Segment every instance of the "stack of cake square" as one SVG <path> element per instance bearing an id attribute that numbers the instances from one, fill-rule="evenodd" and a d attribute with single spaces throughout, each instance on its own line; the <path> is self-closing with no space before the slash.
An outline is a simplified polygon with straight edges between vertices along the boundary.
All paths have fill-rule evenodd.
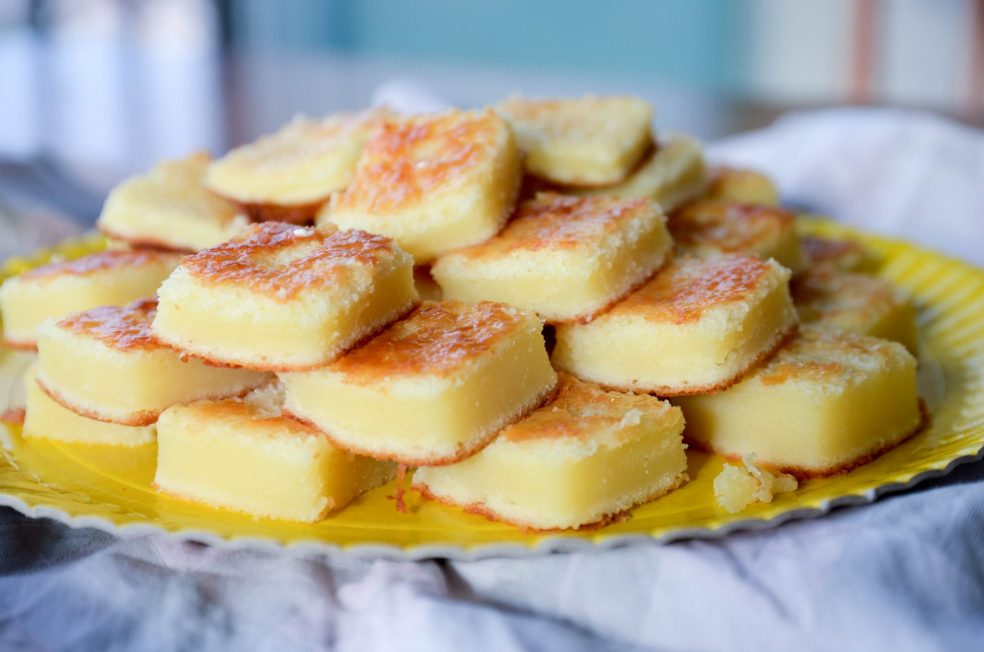
<path id="1" fill-rule="evenodd" d="M 865 253 L 836 242 L 801 238 L 769 177 L 738 168 L 706 168 L 698 141 L 683 135 L 653 135 L 651 106 L 637 97 L 589 97 L 561 99 L 510 98 L 491 108 L 406 116 L 382 109 L 295 121 L 214 161 L 204 153 L 165 163 L 111 192 L 98 225 L 119 249 L 41 268 L 7 281 L 0 290 L 6 343 L 40 352 L 28 374 L 25 434 L 85 443 L 135 445 L 158 441 L 157 489 L 172 496 L 263 517 L 315 522 L 396 476 L 399 466 L 416 468 L 411 485 L 425 496 L 528 529 L 574 528 L 608 521 L 687 482 L 686 441 L 736 459 L 753 456 L 762 467 L 815 476 L 847 469 L 896 444 L 918 427 L 921 418 L 915 380 L 913 307 L 886 282 L 861 274 Z"/>

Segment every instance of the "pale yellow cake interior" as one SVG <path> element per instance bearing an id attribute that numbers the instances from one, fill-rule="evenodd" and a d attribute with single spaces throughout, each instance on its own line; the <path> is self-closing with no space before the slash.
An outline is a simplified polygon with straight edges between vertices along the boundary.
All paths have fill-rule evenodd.
<path id="1" fill-rule="evenodd" d="M 362 147 L 374 123 L 386 113 L 378 110 L 359 113 L 342 113 L 319 119 L 312 119 L 299 116 L 276 132 L 232 150 L 209 166 L 204 183 L 215 193 L 242 203 L 269 203 L 281 205 L 303 204 L 327 200 L 330 193 L 343 188 L 349 183 Z"/>
<path id="2" fill-rule="evenodd" d="M 0 287 L 0 312 L 2 312 L 4 340 L 11 345 L 32 348 L 36 343 L 38 327 L 43 321 L 105 305 L 121 305 L 155 293 L 161 283 L 179 263 L 180 255 L 156 252 L 128 252 L 115 251 L 97 253 L 72 261 L 47 265 L 8 279 Z"/>
<path id="3" fill-rule="evenodd" d="M 588 317 L 619 299 L 644 281 L 663 264 L 672 245 L 662 212 L 652 200 L 623 200 L 607 197 L 572 197 L 553 194 L 541 194 L 524 204 L 504 231 L 487 242 L 439 258 L 432 271 L 447 298 L 467 301 L 492 300 L 534 310 L 547 321 L 562 321 Z"/>
<path id="4" fill-rule="evenodd" d="M 384 120 L 367 142 L 359 161 L 352 181 L 345 190 L 335 194 L 316 218 L 319 225 L 332 223 L 342 228 L 354 228 L 391 237 L 420 264 L 426 264 L 442 253 L 486 240 L 499 230 L 511 211 L 518 191 L 522 173 L 521 155 L 511 130 L 502 118 L 488 110 L 483 112 L 453 110 L 442 113 Z"/>
<path id="5" fill-rule="evenodd" d="M 527 418 L 507 428 L 480 453 L 454 465 L 419 469 L 414 476 L 414 486 L 441 500 L 488 513 L 497 518 L 530 528 L 573 528 L 603 520 L 670 491 L 686 480 L 687 461 L 682 438 L 684 423 L 680 409 L 650 396 L 614 393 L 561 374 L 558 395 Z"/>
<path id="6" fill-rule="evenodd" d="M 726 391 L 704 396 L 682 397 L 676 400 L 686 414 L 686 437 L 713 451 L 736 458 L 753 453 L 762 466 L 807 474 L 822 474 L 845 469 L 894 444 L 914 432 L 922 421 L 916 387 L 916 359 L 898 343 L 849 333 L 832 333 L 804 325 L 799 336 L 786 345 L 766 364 Z"/>
<path id="7" fill-rule="evenodd" d="M 789 271 L 772 261 L 764 261 L 741 255 L 732 254 L 712 259 L 680 258 L 670 263 L 649 282 L 620 302 L 588 323 L 563 323 L 556 326 L 556 345 L 552 357 L 554 365 L 581 378 L 615 388 L 649 391 L 668 396 L 707 391 L 734 381 L 777 346 L 798 321 L 788 291 Z"/>
<path id="8" fill-rule="evenodd" d="M 158 455 L 155 485 L 163 492 L 185 499 L 242 512 L 255 516 L 313 522 L 346 505 L 363 493 L 393 479 L 396 466 L 336 448 L 317 430 L 281 415 L 279 410 L 256 404 L 248 396 L 246 400 L 232 399 L 171 407 L 162 414 L 158 423 Z"/>
<path id="9" fill-rule="evenodd" d="M 686 204 L 670 216 L 669 227 L 678 249 L 682 252 L 700 256 L 713 256 L 721 253 L 740 252 L 752 254 L 764 259 L 772 258 L 796 274 L 806 268 L 807 262 L 800 248 L 800 242 L 796 229 L 794 214 L 774 206 L 717 200 L 700 200 Z"/>
<path id="10" fill-rule="evenodd" d="M 565 192 L 584 195 L 607 195 L 623 198 L 649 198 L 655 200 L 667 213 L 703 192 L 707 184 L 707 172 L 700 144 L 696 139 L 686 135 L 675 134 L 663 137 L 653 154 L 638 166 L 626 179 L 615 185 L 598 188 L 566 188 Z"/>
<path id="11" fill-rule="evenodd" d="M 472 452 L 496 432 L 538 405 L 552 389 L 557 378 L 549 363 L 541 331 L 543 323 L 532 314 L 500 304 L 482 303 L 474 306 L 448 301 L 436 303 L 426 302 L 404 319 L 328 367 L 307 372 L 279 374 L 286 388 L 286 410 L 318 426 L 340 445 L 376 457 L 392 459 L 414 465 L 448 463 Z"/>
<path id="12" fill-rule="evenodd" d="M 142 324 L 124 323 L 118 318 L 136 304 L 119 308 L 100 308 L 60 321 L 50 320 L 41 325 L 39 335 L 40 383 L 59 402 L 86 416 L 128 425 L 146 425 L 153 422 L 161 411 L 169 406 L 206 398 L 216 398 L 239 394 L 269 379 L 269 374 L 248 370 L 209 366 L 194 358 L 183 360 L 178 352 L 157 342 L 150 333 L 149 324 L 153 310 L 141 310 Z M 90 324 L 89 330 L 70 327 L 69 324 Z"/>
<path id="13" fill-rule="evenodd" d="M 833 268 L 825 267 L 807 273 L 793 284 L 793 298 L 801 320 L 823 328 L 853 332 L 901 342 L 911 352 L 915 353 L 917 349 L 917 332 L 914 306 L 899 290 L 886 280 L 871 276 L 839 271 Z"/>
<path id="14" fill-rule="evenodd" d="M 95 420 L 81 416 L 57 403 L 41 390 L 36 381 L 38 365 L 34 363 L 24 376 L 25 402 L 25 419 L 22 432 L 25 437 L 43 438 L 72 443 L 94 444 L 124 446 L 136 446 L 154 441 L 156 429 L 154 425 L 138 426 L 129 426 Z"/>
<path id="15" fill-rule="evenodd" d="M 530 174 L 558 183 L 568 185 L 610 185 L 622 181 L 642 156 L 652 141 L 651 123 L 653 115 L 652 107 L 640 98 L 629 96 L 587 96 L 579 98 L 549 99 L 531 99 L 515 96 L 500 103 L 496 108 L 512 124 L 521 148 L 526 154 L 525 165 Z"/>
<path id="16" fill-rule="evenodd" d="M 97 223 L 101 231 L 114 238 L 135 243 L 155 245 L 184 250 L 197 250 L 209 247 L 229 239 L 244 230 L 249 220 L 231 203 L 208 191 L 202 183 L 211 158 L 207 153 L 195 153 L 183 159 L 160 162 L 149 174 L 132 178 L 119 185 L 109 194 Z"/>
<path id="17" fill-rule="evenodd" d="M 268 223 L 254 226 L 243 237 L 190 259 L 173 273 L 159 289 L 160 305 L 152 329 L 166 343 L 210 360 L 273 370 L 311 368 L 331 362 L 356 342 L 407 312 L 417 300 L 411 257 L 387 239 L 358 232 L 316 232 L 310 229 Z M 232 264 L 219 270 L 209 259 L 237 262 L 242 257 L 251 260 L 241 271 Z"/>

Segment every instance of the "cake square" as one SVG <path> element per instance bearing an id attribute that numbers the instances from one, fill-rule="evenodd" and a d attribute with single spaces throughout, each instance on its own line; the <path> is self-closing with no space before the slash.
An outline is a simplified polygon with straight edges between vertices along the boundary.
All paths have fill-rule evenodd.
<path id="1" fill-rule="evenodd" d="M 902 292 L 886 280 L 871 276 L 840 271 L 832 267 L 822 266 L 811 270 L 796 279 L 791 287 L 794 302 L 802 322 L 833 330 L 842 330 L 897 341 L 914 354 L 917 348 L 917 331 L 915 319 L 915 308 Z"/>
<path id="2" fill-rule="evenodd" d="M 189 251 L 196 251 L 225 241 L 241 232 L 250 221 L 233 204 L 207 190 L 204 185 L 204 179 L 211 157 L 206 153 L 195 153 L 183 159 L 163 161 L 146 175 L 128 179 L 113 189 L 107 198 L 96 225 L 107 237 L 134 245 Z"/>
<path id="3" fill-rule="evenodd" d="M 788 291 L 789 271 L 774 261 L 766 261 L 740 254 L 728 254 L 712 259 L 685 257 L 672 261 L 637 291 L 588 323 L 564 323 L 556 325 L 553 361 L 557 368 L 608 387 L 649 392 L 669 396 L 711 392 L 729 386 L 775 350 L 797 325 L 797 316 Z"/>
<path id="4" fill-rule="evenodd" d="M 501 429 L 538 406 L 553 389 L 557 379 L 548 359 L 542 334 L 542 322 L 532 313 L 490 301 L 472 305 L 452 301 L 425 302 L 408 316 L 327 367 L 307 372 L 279 374 L 286 389 L 286 411 L 322 429 L 336 444 L 353 451 L 414 466 L 445 464 L 458 461 L 480 449 Z"/>
<path id="5" fill-rule="evenodd" d="M 776 206 L 717 200 L 699 200 L 687 204 L 669 216 L 669 229 L 680 251 L 700 256 L 711 256 L 727 252 L 742 252 L 752 254 L 764 259 L 773 258 L 795 274 L 801 272 L 806 266 L 795 224 L 795 215 Z"/>
<path id="6" fill-rule="evenodd" d="M 646 159 L 624 180 L 618 184 L 602 188 L 566 188 L 565 192 L 582 195 L 602 194 L 622 198 L 649 198 L 657 202 L 667 213 L 701 194 L 707 186 L 707 173 L 700 144 L 697 140 L 685 135 L 671 135 L 666 137 Z"/>
<path id="7" fill-rule="evenodd" d="M 392 237 L 421 264 L 428 263 L 439 254 L 483 241 L 498 232 L 512 210 L 522 173 L 521 156 L 510 128 L 502 118 L 493 112 L 451 110 L 441 113 L 383 120 L 369 137 L 348 188 L 334 195 L 318 216 L 318 224 L 334 223 L 342 228 L 355 228 Z"/>
<path id="8" fill-rule="evenodd" d="M 329 363 L 359 341 L 407 312 L 417 302 L 411 257 L 388 238 L 355 230 L 341 231 L 329 225 L 323 230 L 275 222 L 254 224 L 238 238 L 187 257 L 159 289 L 160 304 L 152 329 L 163 342 L 212 362 L 269 370 L 306 369 Z"/>
<path id="9" fill-rule="evenodd" d="M 645 199 L 625 200 L 609 197 L 575 197 L 541 192 L 535 199 L 523 203 L 504 230 L 488 241 L 441 257 L 433 267 L 433 273 L 447 298 L 467 301 L 492 300 L 534 310 L 547 321 L 585 319 L 621 298 L 652 275 L 663 264 L 672 245 L 662 212 L 654 202 Z"/>
<path id="10" fill-rule="evenodd" d="M 360 495 L 393 479 L 397 466 L 345 451 L 335 446 L 319 431 L 282 414 L 282 389 L 275 383 L 259 389 L 243 398 L 200 402 L 168 408 L 158 420 L 158 457 L 154 485 L 161 492 L 178 498 L 245 513 L 257 517 L 314 522 L 347 505 Z"/>
<path id="11" fill-rule="evenodd" d="M 560 184 L 593 186 L 614 184 L 622 181 L 639 161 L 652 142 L 651 124 L 653 116 L 652 106 L 640 98 L 629 96 L 587 96 L 578 98 L 532 99 L 514 96 L 499 104 L 495 109 L 506 118 L 514 129 L 520 147 L 526 154 L 526 168 L 531 174 Z"/>
<path id="12" fill-rule="evenodd" d="M 25 437 L 43 438 L 72 443 L 124 446 L 128 447 L 141 445 L 155 441 L 155 425 L 130 426 L 94 420 L 80 415 L 64 407 L 47 395 L 36 382 L 38 370 L 38 364 L 31 365 L 24 377 L 25 401 L 25 418 L 22 431 Z"/>
<path id="13" fill-rule="evenodd" d="M 833 239 L 816 236 L 802 236 L 800 240 L 801 248 L 811 268 L 829 267 L 849 272 L 860 272 L 869 271 L 877 266 L 872 254 L 860 244 L 854 241 Z"/>
<path id="14" fill-rule="evenodd" d="M 343 189 L 350 181 L 363 146 L 372 128 L 388 111 L 378 109 L 355 113 L 340 113 L 316 120 L 299 116 L 276 132 L 234 149 L 208 167 L 204 183 L 209 189 L 235 203 L 254 220 L 272 220 L 303 223 L 312 221 L 331 193 Z"/>
<path id="15" fill-rule="evenodd" d="M 106 306 L 75 314 L 58 321 L 44 321 L 39 330 L 38 348 L 40 365 L 38 383 L 49 396 L 63 406 L 89 418 L 125 425 L 137 426 L 153 424 L 162 410 L 170 406 L 206 398 L 216 398 L 238 395 L 268 380 L 269 374 L 248 370 L 210 366 L 197 359 L 190 359 L 160 342 L 151 331 L 150 325 L 157 308 L 156 299 L 144 299 L 122 306 Z"/>
<path id="16" fill-rule="evenodd" d="M 122 305 L 155 293 L 161 283 L 179 263 L 181 258 L 178 254 L 154 251 L 126 251 L 114 250 L 95 253 L 69 261 L 52 263 L 26 271 L 5 281 L 0 288 L 0 310 L 3 316 L 3 332 L 5 344 L 19 348 L 36 349 L 38 326 L 47 319 L 57 318 L 103 305 Z"/>
<path id="17" fill-rule="evenodd" d="M 778 190 L 772 180 L 767 176 L 754 170 L 725 166 L 716 166 L 711 170 L 709 186 L 704 198 L 714 200 L 776 206 L 780 203 Z"/>
<path id="18" fill-rule="evenodd" d="M 472 457 L 452 465 L 417 469 L 412 485 L 426 496 L 526 528 L 539 529 L 572 528 L 608 521 L 616 515 L 671 491 L 687 480 L 687 461 L 682 436 L 684 421 L 680 409 L 654 397 L 606 391 L 561 373 L 555 398 L 523 420 L 504 429 L 488 446 Z"/>
<path id="19" fill-rule="evenodd" d="M 678 400 L 686 419 L 686 437 L 704 448 L 735 459 L 754 454 L 757 463 L 766 468 L 781 470 L 800 476 L 816 476 L 841 472 L 866 462 L 914 433 L 923 421 L 916 387 L 916 360 L 900 344 L 857 334 L 829 332 L 803 325 L 800 334 L 779 350 L 773 358 L 733 387 L 713 395 L 685 397 Z"/>

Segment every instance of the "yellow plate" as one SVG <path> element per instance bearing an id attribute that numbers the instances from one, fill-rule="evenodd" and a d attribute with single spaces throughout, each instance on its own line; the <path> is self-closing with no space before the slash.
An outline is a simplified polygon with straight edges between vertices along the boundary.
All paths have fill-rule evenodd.
<path id="1" fill-rule="evenodd" d="M 724 463 L 718 457 L 689 452 L 691 482 L 672 494 L 634 510 L 630 518 L 604 528 L 572 533 L 526 533 L 407 494 L 409 513 L 395 511 L 392 483 L 368 494 L 338 514 L 314 526 L 256 519 L 159 496 L 150 488 L 155 456 L 154 444 L 135 449 L 63 444 L 35 439 L 25 440 L 12 431 L 0 459 L 0 502 L 30 515 L 48 516 L 76 526 L 93 526 L 122 535 L 163 531 L 178 537 L 222 545 L 281 548 L 291 551 L 342 549 L 364 555 L 419 558 L 434 556 L 469 558 L 612 546 L 639 539 L 667 541 L 684 537 L 715 537 L 736 529 L 772 527 L 789 519 L 820 515 L 835 506 L 870 502 L 883 493 L 906 488 L 926 478 L 941 475 L 958 463 L 979 458 L 984 444 L 984 271 L 909 244 L 869 235 L 817 219 L 805 219 L 801 226 L 809 232 L 858 240 L 883 259 L 879 273 L 911 293 L 918 307 L 921 342 L 921 390 L 932 413 L 932 427 L 871 463 L 842 476 L 808 481 L 797 491 L 768 504 L 755 504 L 737 516 L 728 514 L 715 505 L 711 482 Z M 0 390 L 17 401 L 21 374 L 29 359 L 24 353 L 4 352 L 0 357 Z M 43 252 L 30 259 L 10 260 L 0 275 L 15 273 L 44 261 L 53 252 Z M 90 239 L 57 247 L 61 255 L 72 256 L 104 246 L 98 240 Z"/>

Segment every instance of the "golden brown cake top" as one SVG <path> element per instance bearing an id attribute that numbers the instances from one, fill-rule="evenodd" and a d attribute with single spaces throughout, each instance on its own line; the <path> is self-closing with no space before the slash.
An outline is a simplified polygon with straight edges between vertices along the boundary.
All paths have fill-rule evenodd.
<path id="1" fill-rule="evenodd" d="M 360 347 L 355 349 L 331 365 L 330 369 L 345 374 L 352 382 L 366 383 L 396 375 L 448 375 L 490 351 L 506 338 L 536 319 L 531 313 L 501 303 L 487 302 L 471 304 L 455 301 L 423 302 L 405 318 L 397 322 Z"/>
<path id="2" fill-rule="evenodd" d="M 607 391 L 596 385 L 584 382 L 568 374 L 558 373 L 558 388 L 553 398 L 526 418 L 506 428 L 500 435 L 504 438 L 515 442 L 557 438 L 591 438 L 606 429 L 622 425 L 627 427 L 639 424 L 643 415 L 653 418 L 662 418 L 679 409 L 666 402 L 649 395 Z"/>
<path id="3" fill-rule="evenodd" d="M 867 336 L 844 332 L 825 331 L 811 326 L 802 326 L 798 335 L 785 344 L 765 365 L 752 374 L 764 385 L 777 385 L 792 381 L 807 381 L 832 387 L 849 383 L 851 380 L 864 378 L 890 365 L 896 366 L 912 357 L 901 344 Z"/>
<path id="4" fill-rule="evenodd" d="M 497 110 L 504 114 L 524 137 L 539 140 L 604 141 L 616 135 L 624 137 L 626 133 L 635 130 L 648 130 L 652 117 L 652 107 L 641 98 L 630 96 L 589 96 L 574 98 L 551 98 L 535 99 L 516 96 L 508 98 L 497 105 Z M 611 142 L 624 145 L 619 139 Z"/>
<path id="5" fill-rule="evenodd" d="M 511 251 L 536 251 L 544 249 L 570 249 L 595 246 L 598 240 L 631 220 L 646 216 L 652 217 L 659 214 L 656 205 L 648 199 L 634 199 L 624 200 L 603 196 L 585 197 L 569 196 L 552 193 L 539 193 L 534 199 L 524 202 L 502 232 L 487 242 L 462 250 L 461 254 L 471 258 L 501 255 Z"/>
<path id="6" fill-rule="evenodd" d="M 774 263 L 743 254 L 730 254 L 710 259 L 702 259 L 686 256 L 673 260 L 652 279 L 610 310 L 609 315 L 643 314 L 647 319 L 681 324 L 698 320 L 708 309 L 724 304 L 740 301 L 754 292 L 777 267 Z"/>
<path id="7" fill-rule="evenodd" d="M 828 267 L 814 268 L 797 278 L 791 286 L 793 300 L 803 320 L 808 321 L 850 313 L 876 314 L 889 310 L 903 301 L 892 284 L 880 278 L 847 272 Z"/>
<path id="8" fill-rule="evenodd" d="M 182 255 L 173 253 L 154 250 L 110 250 L 90 254 L 74 260 L 51 263 L 27 271 L 19 276 L 23 279 L 34 279 L 51 278 L 59 276 L 84 276 L 111 269 L 133 269 L 156 264 L 167 263 L 177 265 Z"/>
<path id="9" fill-rule="evenodd" d="M 151 330 L 151 324 L 157 311 L 157 298 L 140 299 L 124 306 L 103 306 L 72 315 L 59 321 L 57 325 L 78 335 L 95 339 L 109 347 L 123 352 L 156 349 L 162 346 Z"/>
<path id="10" fill-rule="evenodd" d="M 803 236 L 801 240 L 801 245 L 811 264 L 831 266 L 849 270 L 857 269 L 863 265 L 867 257 L 867 253 L 861 245 L 853 241 L 832 239 L 815 236 Z"/>
<path id="11" fill-rule="evenodd" d="M 493 155 L 495 151 L 509 136 L 508 127 L 502 118 L 490 110 L 480 112 L 452 110 L 441 113 L 382 120 L 373 131 L 365 145 L 353 178 L 348 187 L 332 198 L 331 210 L 353 209 L 379 213 L 396 210 L 417 203 L 428 194 L 460 183 L 473 173 L 474 168 Z"/>
<path id="12" fill-rule="evenodd" d="M 215 162 L 209 172 L 210 177 L 222 171 L 223 166 L 247 165 L 256 172 L 278 172 L 282 170 L 293 170 L 306 160 L 332 152 L 340 147 L 363 138 L 365 132 L 386 116 L 391 115 L 388 110 L 378 108 L 354 113 L 343 112 L 316 119 L 298 116 L 277 131 L 231 151 L 223 158 Z"/>
<path id="13" fill-rule="evenodd" d="M 368 267 L 404 254 L 390 238 L 357 230 L 339 230 L 329 225 L 317 229 L 278 222 L 252 224 L 243 234 L 227 242 L 189 256 L 181 264 L 194 277 L 207 282 L 236 284 L 284 300 L 290 299 L 306 289 L 340 281 L 357 266 Z"/>
<path id="14" fill-rule="evenodd" d="M 782 232 L 793 228 L 795 218 L 792 213 L 775 206 L 726 201 L 704 200 L 690 203 L 670 216 L 669 227 L 674 239 L 682 245 L 692 247 L 710 246 L 721 251 L 741 251 L 749 249 L 766 238 L 776 238 Z"/>

